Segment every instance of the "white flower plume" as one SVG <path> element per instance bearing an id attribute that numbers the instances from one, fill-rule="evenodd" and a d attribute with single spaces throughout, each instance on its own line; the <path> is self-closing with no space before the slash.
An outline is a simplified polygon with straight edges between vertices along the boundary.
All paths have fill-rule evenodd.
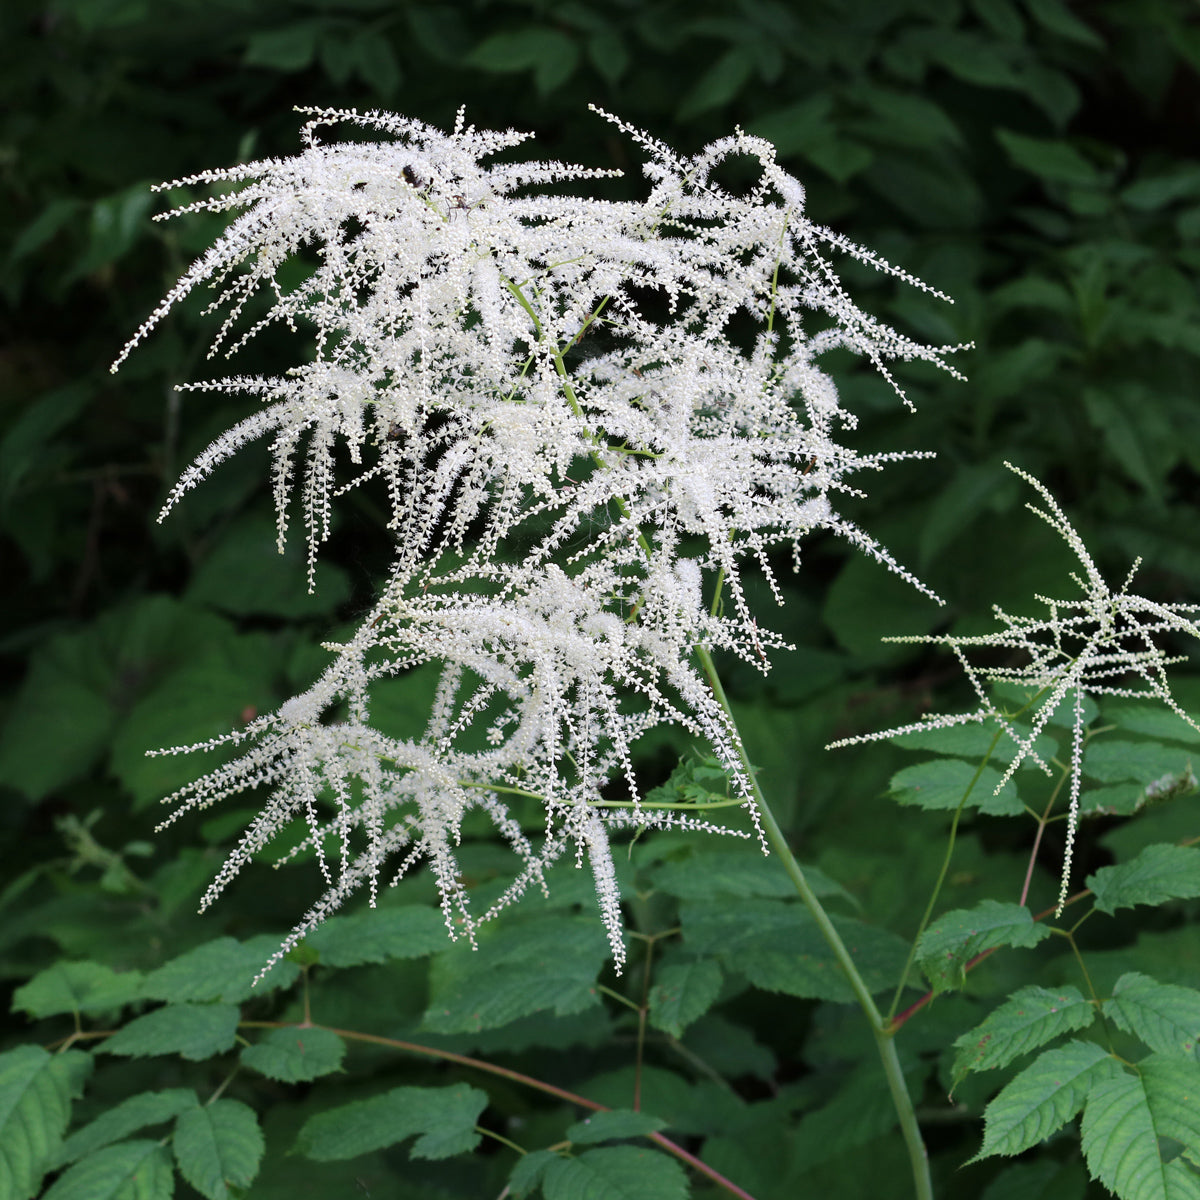
<path id="1" fill-rule="evenodd" d="M 1004 464 L 1039 493 L 1046 507 L 1026 506 L 1061 536 L 1078 560 L 1082 572 L 1070 574 L 1084 595 L 1071 601 L 1036 596 L 1050 611 L 1046 618 L 1010 615 L 997 606 L 992 609 L 1002 628 L 986 635 L 899 637 L 884 640 L 947 645 L 956 654 L 980 701 L 980 707 L 968 713 L 931 715 L 921 722 L 830 743 L 832 748 L 963 723 L 995 721 L 1015 744 L 1015 754 L 995 789 L 996 795 L 1027 759 L 1048 770 L 1034 750 L 1035 742 L 1065 699 L 1072 710 L 1068 828 L 1057 909 L 1060 914 L 1067 896 L 1081 792 L 1085 697 L 1156 698 L 1200 733 L 1200 725 L 1178 705 L 1170 689 L 1166 668 L 1184 659 L 1167 653 L 1155 640 L 1165 633 L 1200 637 L 1200 605 L 1160 603 L 1129 592 L 1140 559 L 1136 561 L 1118 591 L 1107 586 L 1079 535 L 1046 487 L 1026 472 L 1008 463 Z M 1019 731 L 995 706 L 987 694 L 988 684 L 1015 683 L 1035 694 L 1034 710 L 1027 731 Z M 968 655 L 978 647 L 1008 651 L 1005 665 L 975 665 Z"/>
<path id="2" fill-rule="evenodd" d="M 311 112 L 300 155 L 201 174 L 168 186 L 233 183 L 234 190 L 175 209 L 239 212 L 226 232 L 189 270 L 125 348 L 117 363 L 190 291 L 209 284 L 225 317 L 212 349 L 230 353 L 270 323 L 310 331 L 310 357 L 279 377 L 234 376 L 185 387 L 252 395 L 262 406 L 217 440 L 182 474 L 164 510 L 250 440 L 270 437 L 280 542 L 301 458 L 300 498 L 312 566 L 339 491 L 378 479 L 387 490 L 396 554 L 392 575 L 373 611 L 312 689 L 226 738 L 241 755 L 170 798 L 181 812 L 262 785 L 271 795 L 205 898 L 207 904 L 257 852 L 291 823 L 302 820 L 327 873 L 327 891 L 296 930 L 298 938 L 360 886 L 371 889 L 426 859 L 437 876 L 452 933 L 491 914 L 472 914 L 454 855 L 466 812 L 485 810 L 523 864 L 503 903 L 540 881 L 546 865 L 572 845 L 590 861 L 615 957 L 622 958 L 619 910 L 606 830 L 626 825 L 705 824 L 703 817 L 642 804 L 633 773 L 633 745 L 647 728 L 670 721 L 710 745 L 751 809 L 736 730 L 693 663 L 696 648 L 725 649 L 764 669 L 780 640 L 759 624 L 741 580 L 747 565 L 764 571 L 778 599 L 772 558 L 818 530 L 835 532 L 917 583 L 834 505 L 857 491 L 852 478 L 905 455 L 859 453 L 841 443 L 856 425 L 817 359 L 835 346 L 854 350 L 885 374 L 892 359 L 922 359 L 948 371 L 950 347 L 925 347 L 860 311 L 845 294 L 828 254 L 848 254 L 920 287 L 924 285 L 805 216 L 803 187 L 779 168 L 770 143 L 738 133 L 686 160 L 614 119 L 648 154 L 649 196 L 625 204 L 562 193 L 561 186 L 607 173 L 555 163 L 504 161 L 525 135 L 479 131 L 459 120 L 450 134 L 389 113 Z M 393 737 L 371 724 L 371 685 L 425 663 L 441 664 L 441 683 L 425 734 Z M 536 847 L 512 810 L 533 797 L 543 808 L 546 830 Z M 758 180 L 737 194 L 715 178 L 736 157 Z M 364 128 L 367 140 L 323 144 L 318 135 L 333 123 Z M 337 477 L 339 444 L 354 467 L 348 478 Z"/>

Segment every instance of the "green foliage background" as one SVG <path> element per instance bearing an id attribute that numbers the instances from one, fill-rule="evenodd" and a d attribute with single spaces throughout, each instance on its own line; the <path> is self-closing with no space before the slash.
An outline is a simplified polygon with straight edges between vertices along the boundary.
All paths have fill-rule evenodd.
<path id="1" fill-rule="evenodd" d="M 863 447 L 938 451 L 875 478 L 854 515 L 949 601 L 939 610 L 871 563 L 815 542 L 784 607 L 765 618 L 797 646 L 766 680 L 733 668 L 729 681 L 752 756 L 805 861 L 819 865 L 893 987 L 941 859 L 944 816 L 904 807 L 904 785 L 886 782 L 913 757 L 895 746 L 824 754 L 823 743 L 956 701 L 950 664 L 879 635 L 981 627 L 993 602 L 1023 612 L 1035 593 L 1069 595 L 1065 549 L 1028 513 L 1008 458 L 1050 485 L 1112 580 L 1141 554 L 1140 590 L 1168 602 L 1200 595 L 1200 161 L 1200 25 L 1195 0 L 611 0 L 603 4 L 529 0 L 11 0 L 0 7 L 0 296 L 0 521 L 5 559 L 0 758 L 0 977 L 18 999 L 4 1036 L 44 1100 L 45 1130 L 67 1130 L 99 1183 L 62 1174 L 54 1198 L 116 1195 L 135 1168 L 158 1197 L 173 1174 L 161 1124 L 173 1121 L 179 1195 L 354 1194 L 459 1197 L 499 1194 L 516 1156 L 494 1140 L 472 1158 L 443 1158 L 475 1140 L 475 1121 L 534 1150 L 565 1140 L 590 1146 L 577 1108 L 512 1083 L 356 1042 L 343 1061 L 344 1041 L 319 1034 L 301 1055 L 286 1030 L 259 1039 L 228 1084 L 236 1020 L 298 1020 L 302 969 L 321 1023 L 475 1055 L 627 1110 L 638 1018 L 594 989 L 604 956 L 584 882 L 568 871 L 548 904 L 513 913 L 474 957 L 414 916 L 433 893 L 421 880 L 393 898 L 370 951 L 333 939 L 249 998 L 243 979 L 296 918 L 312 884 L 258 868 L 203 919 L 193 909 L 246 812 L 215 812 L 152 837 L 156 799 L 201 771 L 199 758 L 144 758 L 145 748 L 209 738 L 280 702 L 321 668 L 319 640 L 363 610 L 388 549 L 369 501 L 343 516 L 311 597 L 297 556 L 274 557 L 261 453 L 244 453 L 158 526 L 152 519 L 176 474 L 238 411 L 210 395 L 174 394 L 173 384 L 206 375 L 207 322 L 188 303 L 112 378 L 107 364 L 218 227 L 204 219 L 153 225 L 150 183 L 297 147 L 295 105 L 386 107 L 445 126 L 461 103 L 479 126 L 536 130 L 535 155 L 627 168 L 637 189 L 637 164 L 585 106 L 593 101 L 687 153 L 738 125 L 771 138 L 809 193 L 809 213 L 956 297 L 951 309 L 851 266 L 846 271 L 863 306 L 930 340 L 976 343 L 962 358 L 966 386 L 912 370 L 903 377 L 917 415 L 847 361 L 838 380 L 863 414 Z M 651 1013 L 642 1105 L 685 1145 L 762 1200 L 810 1187 L 857 1196 L 906 1195 L 902 1150 L 835 971 L 807 950 L 774 871 L 663 837 L 638 846 L 627 867 L 631 924 L 652 938 L 682 922 L 685 948 L 605 983 Z M 1072 1140 L 1015 1164 L 958 1167 L 980 1148 L 982 1107 L 998 1086 L 971 1075 L 948 1102 L 954 1042 L 1020 983 L 1057 987 L 1071 978 L 1059 943 L 997 954 L 904 1031 L 943 1196 L 1095 1196 Z M 1088 925 L 1104 988 L 1141 971 L 1182 986 L 1200 979 L 1195 899 L 1176 887 L 1171 905 Z M 572 1159 L 521 1162 L 548 1195 L 684 1195 L 676 1163 L 648 1151 L 636 1118 Z M 983 814 L 961 838 L 942 908 L 962 909 L 1019 891 L 1032 829 Z M 1184 800 L 1126 826 L 1107 815 L 1084 827 L 1076 878 L 1198 832 Z M 1092 778 L 1123 793 L 1105 811 L 1126 812 L 1148 784 L 1190 761 L 1180 734 L 1141 730 L 1145 762 L 1126 749 Z M 401 1128 L 433 1087 L 451 1087 L 439 1122 L 412 1125 L 415 1157 L 364 1136 L 346 1159 L 332 1110 L 354 1102 Z M 0 1177 L 0 1196 L 35 1195 L 41 1174 L 73 1159 L 30 1144 L 25 1176 Z M 112 1029 L 131 1018 L 100 1055 L 37 1056 L 72 1029 Z M 640 764 L 648 787 L 665 782 L 680 747 L 666 740 Z M 1029 903 L 1035 912 L 1053 899 L 1056 826 Z M 149 1092 L 159 1099 L 89 1143 L 87 1130 Z M 478 887 L 504 870 L 480 843 Z M 395 695 L 398 708 L 423 705 L 419 683 Z M 1177 694 L 1200 711 L 1200 688 L 1185 676 Z M 68 1101 L 93 1074 L 68 1126 Z"/>

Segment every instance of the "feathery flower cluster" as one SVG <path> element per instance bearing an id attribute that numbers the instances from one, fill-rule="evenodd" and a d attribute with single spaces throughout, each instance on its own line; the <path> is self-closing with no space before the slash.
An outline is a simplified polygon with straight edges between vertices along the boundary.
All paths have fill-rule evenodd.
<path id="1" fill-rule="evenodd" d="M 993 610 L 1002 627 L 991 634 L 964 637 L 944 636 L 898 637 L 883 640 L 947 645 L 955 653 L 979 699 L 980 707 L 968 713 L 930 715 L 923 722 L 833 742 L 831 748 L 967 723 L 995 721 L 1015 745 L 1015 754 L 995 789 L 996 795 L 1027 759 L 1049 772 L 1034 748 L 1037 739 L 1066 698 L 1072 710 L 1068 828 L 1057 909 L 1060 914 L 1067 895 L 1081 793 L 1085 697 L 1157 698 L 1199 733 L 1200 725 L 1178 705 L 1170 690 L 1165 668 L 1184 659 L 1168 655 L 1154 640 L 1157 634 L 1181 634 L 1200 638 L 1200 605 L 1160 603 L 1128 592 L 1141 559 L 1135 561 L 1120 589 L 1115 592 L 1105 583 L 1079 535 L 1045 486 L 1022 470 L 1006 462 L 1008 468 L 1038 491 L 1047 507 L 1026 506 L 1061 536 L 1079 561 L 1083 574 L 1070 573 L 1084 594 L 1077 601 L 1035 597 L 1049 608 L 1049 616 L 1041 619 L 1011 615 L 996 606 Z M 1035 707 L 1028 729 L 1021 732 L 998 710 L 986 691 L 989 684 L 1013 682 L 1036 694 Z M 1015 652 L 1020 660 L 1014 664 L 978 666 L 969 661 L 966 651 L 979 647 Z"/>
<path id="2" fill-rule="evenodd" d="M 449 135 L 393 114 L 312 111 L 296 158 L 258 162 L 165 185 L 234 183 L 235 189 L 174 211 L 239 212 L 225 233 L 186 273 L 123 351 L 114 368 L 184 295 L 207 283 L 226 316 L 212 349 L 230 353 L 273 322 L 312 330 L 312 359 L 278 377 L 229 377 L 184 387 L 257 396 L 263 405 L 201 453 L 175 486 L 163 511 L 250 440 L 270 437 L 280 544 L 297 471 L 311 568 L 338 492 L 378 478 L 387 489 L 397 550 L 392 575 L 371 613 L 312 689 L 222 740 L 243 747 L 241 756 L 170 797 L 179 813 L 261 785 L 271 796 L 205 897 L 205 904 L 286 825 L 301 820 L 326 872 L 327 890 L 296 930 L 298 938 L 357 889 L 428 859 L 439 881 L 449 929 L 471 934 L 476 921 L 453 854 L 465 813 L 479 807 L 492 819 L 524 865 L 502 903 L 518 896 L 570 845 L 589 858 L 617 964 L 623 943 L 607 830 L 632 825 L 709 827 L 702 819 L 640 803 L 631 746 L 648 727 L 673 721 L 710 744 L 752 810 L 735 728 L 693 663 L 696 647 L 726 649 L 763 668 L 779 640 L 758 626 L 740 579 L 746 561 L 772 575 L 768 555 L 820 528 L 838 533 L 912 580 L 871 538 L 834 510 L 852 475 L 903 455 L 861 455 L 838 442 L 855 424 L 817 358 L 837 346 L 864 356 L 890 380 L 888 361 L 919 358 L 948 371 L 950 347 L 925 347 L 861 312 L 846 295 L 827 253 L 848 254 L 924 289 L 923 284 L 805 217 L 803 187 L 778 167 L 770 143 L 738 133 L 687 159 L 603 113 L 648 154 L 649 196 L 622 204 L 543 188 L 607 174 L 561 163 L 488 161 L 520 145 L 524 135 L 478 131 L 460 118 Z M 441 683 L 425 734 L 400 740 L 371 725 L 371 683 L 432 661 L 442 665 Z M 541 801 L 547 832 L 536 849 L 511 811 L 514 796 Z M 743 194 L 722 187 L 713 172 L 735 156 L 754 163 L 758 180 Z M 337 122 L 366 128 L 368 140 L 323 144 L 319 133 Z M 315 261 L 301 282 L 286 286 L 280 271 L 295 256 Z M 355 467 L 349 479 L 336 478 L 339 442 Z M 624 780 L 630 799 L 612 800 L 609 780 Z"/>

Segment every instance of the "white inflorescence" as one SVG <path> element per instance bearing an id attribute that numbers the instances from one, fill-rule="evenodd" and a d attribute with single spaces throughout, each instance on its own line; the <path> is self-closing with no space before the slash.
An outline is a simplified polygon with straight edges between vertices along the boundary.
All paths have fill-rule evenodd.
<path id="1" fill-rule="evenodd" d="M 224 739 L 242 754 L 169 798 L 179 813 L 263 784 L 271 795 L 205 897 L 205 905 L 282 829 L 300 820 L 326 874 L 327 890 L 292 935 L 298 939 L 360 886 L 370 890 L 426 860 L 438 879 L 449 929 L 466 932 L 533 883 L 568 846 L 589 858 L 615 958 L 624 957 L 617 889 L 607 829 L 672 825 L 715 829 L 700 817 L 640 803 L 631 747 L 649 727 L 672 721 L 711 745 L 752 810 L 737 733 L 692 660 L 697 646 L 730 651 L 762 669 L 779 640 L 756 623 L 741 580 L 747 561 L 774 581 L 768 556 L 821 529 L 838 533 L 912 580 L 873 540 L 834 509 L 851 476 L 904 455 L 861 455 L 839 443 L 855 422 L 816 359 L 829 348 L 850 348 L 886 374 L 889 359 L 922 359 L 948 371 L 949 347 L 925 347 L 866 315 L 849 300 L 826 254 L 848 254 L 918 286 L 924 285 L 806 218 L 803 187 L 778 167 L 769 143 L 738 133 L 687 159 L 616 121 L 648 154 L 649 196 L 621 204 L 544 187 L 607 174 L 559 163 L 486 161 L 521 144 L 525 135 L 479 131 L 459 120 L 451 134 L 388 113 L 311 112 L 300 155 L 200 174 L 167 186 L 231 183 L 233 190 L 174 210 L 238 212 L 228 230 L 188 271 L 125 348 L 116 365 L 188 292 L 207 284 L 225 318 L 212 349 L 228 352 L 277 322 L 312 336 L 311 357 L 280 377 L 233 376 L 184 387 L 257 396 L 261 407 L 215 441 L 181 476 L 163 511 L 250 440 L 270 438 L 280 544 L 297 484 L 312 568 L 338 493 L 376 478 L 386 487 L 397 550 L 392 575 L 373 611 L 313 688 Z M 454 857 L 463 817 L 477 808 L 489 815 L 524 865 L 509 891 L 487 914 L 473 915 Z M 424 735 L 399 740 L 371 725 L 372 683 L 426 663 L 441 664 L 441 682 Z M 751 160 L 758 182 L 738 195 L 714 181 L 714 170 L 737 156 Z M 513 797 L 541 802 L 547 830 L 536 847 L 513 815 Z M 369 140 L 322 144 L 318 134 L 338 122 L 367 129 Z M 355 466 L 349 479 L 337 479 L 338 446 Z"/>
<path id="2" fill-rule="evenodd" d="M 1079 535 L 1044 484 L 1008 462 L 1006 466 L 1038 491 L 1047 507 L 1026 506 L 1061 536 L 1079 561 L 1083 572 L 1070 575 L 1084 595 L 1076 600 L 1035 597 L 1049 608 L 1049 616 L 1041 619 L 1007 614 L 997 606 L 993 610 L 1002 627 L 991 634 L 964 637 L 936 636 L 889 638 L 885 641 L 945 644 L 956 654 L 980 700 L 980 707 L 970 713 L 931 716 L 919 723 L 833 742 L 831 748 L 963 723 L 995 721 L 1015 744 L 1015 754 L 995 789 L 996 795 L 1027 759 L 1049 771 L 1033 749 L 1037 739 L 1066 698 L 1072 710 L 1068 828 L 1057 909 L 1060 914 L 1067 896 L 1079 812 L 1084 734 L 1084 699 L 1092 695 L 1158 699 L 1200 733 L 1199 724 L 1178 705 L 1169 688 L 1166 667 L 1183 660 L 1169 655 L 1155 643 L 1157 635 L 1178 634 L 1200 637 L 1200 605 L 1163 604 L 1128 592 L 1140 560 L 1133 565 L 1120 589 L 1114 592 L 1102 578 Z M 987 697 L 986 685 L 1004 682 L 1019 684 L 1035 695 L 1035 709 L 1027 732 L 1018 731 Z M 1014 665 L 977 666 L 969 660 L 967 651 L 984 647 L 1018 653 Z"/>

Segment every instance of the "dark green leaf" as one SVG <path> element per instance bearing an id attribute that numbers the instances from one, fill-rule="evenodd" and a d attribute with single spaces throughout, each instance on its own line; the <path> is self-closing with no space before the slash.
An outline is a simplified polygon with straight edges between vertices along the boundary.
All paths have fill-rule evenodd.
<path id="1" fill-rule="evenodd" d="M 255 34 L 249 40 L 242 61 L 248 65 L 271 67 L 279 71 L 292 72 L 301 71 L 313 62 L 322 23 L 310 21 L 297 21 L 280 28 Z"/>
<path id="2" fill-rule="evenodd" d="M 245 1065 L 270 1078 L 288 1083 L 305 1082 L 326 1074 L 340 1070 L 345 1052 L 345 1044 L 337 1034 L 322 1028 L 289 1028 L 271 1030 L 261 1040 L 242 1051 L 241 1060 Z"/>
<path id="3" fill-rule="evenodd" d="M 1085 774 L 1104 783 L 1131 781 L 1146 785 L 1165 776 L 1178 775 L 1187 770 L 1190 759 L 1189 752 L 1179 747 L 1166 746 L 1155 742 L 1136 742 L 1117 739 L 1101 738 L 1088 745 L 1084 755 L 1083 768 Z M 1188 729 L 1180 721 L 1181 728 Z"/>
<path id="4" fill-rule="evenodd" d="M 183 1177 L 209 1200 L 230 1200 L 231 1189 L 247 1189 L 255 1178 L 264 1149 L 264 1140 L 254 1111 L 237 1100 L 219 1099 L 212 1103 L 185 1111 L 178 1120 L 173 1141 L 175 1157 Z"/>
<path id="5" fill-rule="evenodd" d="M 227 1051 L 234 1045 L 240 1012 L 234 1004 L 172 1004 L 136 1018 L 104 1042 L 99 1049 L 106 1052 L 125 1056 L 140 1057 L 177 1053 L 190 1060 L 199 1061 Z"/>
<path id="6" fill-rule="evenodd" d="M 190 1089 L 181 1088 L 155 1092 L 145 1092 L 132 1097 L 110 1109 L 66 1139 L 55 1158 L 55 1165 L 62 1165 L 79 1159 L 146 1127 L 164 1123 L 199 1103 L 195 1092 Z"/>
<path id="7" fill-rule="evenodd" d="M 952 1075 L 956 1086 L 968 1073 L 1001 1067 L 1063 1034 L 1088 1027 L 1095 1020 L 1096 1008 L 1076 989 L 1068 985 L 1054 990 L 1030 985 L 1017 991 L 978 1026 L 956 1040 L 957 1053 Z"/>
<path id="8" fill-rule="evenodd" d="M 996 136 L 1012 161 L 1047 182 L 1069 184 L 1085 187 L 1100 187 L 1104 178 L 1094 165 L 1069 143 L 1063 141 L 1034 138 L 1005 129 L 996 129 Z"/>
<path id="9" fill-rule="evenodd" d="M 660 1130 L 666 1126 L 666 1122 L 650 1114 L 626 1109 L 619 1109 L 596 1113 L 571 1125 L 566 1132 L 567 1139 L 576 1144 L 588 1144 L 630 1139 Z"/>
<path id="10" fill-rule="evenodd" d="M 1000 772 L 989 766 L 981 767 L 961 759 L 941 758 L 903 768 L 892 777 L 888 792 L 899 804 L 933 810 L 955 810 L 966 799 L 966 804 L 990 815 L 1022 815 L 1025 811 L 1012 780 L 1006 782 L 997 795 L 995 791 L 1001 780 Z"/>
<path id="11" fill-rule="evenodd" d="M 591 1150 L 576 1158 L 557 1160 L 545 1166 L 542 1183 L 545 1200 L 686 1200 L 688 1193 L 687 1178 L 682 1168 L 675 1160 L 655 1151 L 633 1147 L 621 1146 Z"/>
<path id="12" fill-rule="evenodd" d="M 1177 1058 L 1155 1055 L 1137 1064 L 1134 1073 L 1120 1072 L 1090 1088 L 1082 1123 L 1082 1146 L 1092 1175 L 1124 1200 L 1193 1200 L 1200 1192 L 1194 1171 L 1182 1157 L 1165 1162 L 1160 1139 L 1174 1139 L 1183 1144 L 1194 1160 L 1200 1156 L 1200 1106 L 1195 1103 L 1200 1090 L 1200 1065 Z"/>
<path id="13" fill-rule="evenodd" d="M 91 1056 L 76 1050 L 53 1056 L 40 1047 L 25 1045 L 0 1055 L 0 1196 L 18 1199 L 35 1195 L 46 1170 L 51 1166 L 69 1119 L 72 1097 L 79 1094 L 92 1062 Z"/>
<path id="14" fill-rule="evenodd" d="M 974 909 L 954 911 L 939 918 L 922 934 L 917 947 L 918 962 L 936 992 L 962 987 L 966 963 L 983 951 L 1002 946 L 1031 947 L 1050 935 L 1050 928 L 1034 921 L 1027 907 L 984 899 Z"/>
<path id="15" fill-rule="evenodd" d="M 555 1151 L 543 1149 L 527 1153 L 518 1160 L 509 1178 L 509 1187 L 517 1200 L 524 1200 L 532 1195 L 535 1189 L 539 1186 L 546 1167 L 560 1156 Z"/>
<path id="16" fill-rule="evenodd" d="M 1135 1034 L 1153 1051 L 1165 1055 L 1173 1055 L 1200 1062 L 1200 992 L 1193 989 L 1159 982 L 1140 973 L 1131 972 L 1122 976 L 1114 987 L 1112 998 L 1105 1002 L 1104 1011 L 1119 1027 Z"/>
<path id="17" fill-rule="evenodd" d="M 400 959 L 419 957 L 447 949 L 450 944 L 444 916 L 438 907 L 412 906 L 370 909 L 348 917 L 334 917 L 324 922 L 305 937 L 305 943 L 319 953 L 321 964 L 334 967 L 346 967 L 369 963 L 381 963 L 393 958 Z"/>
<path id="18" fill-rule="evenodd" d="M 1096 908 L 1110 914 L 1121 908 L 1145 904 L 1156 905 L 1172 899 L 1191 899 L 1200 896 L 1200 848 L 1155 844 L 1145 848 L 1130 862 L 1102 868 L 1087 879 L 1087 886 L 1094 892 Z"/>
<path id="19" fill-rule="evenodd" d="M 168 1151 L 160 1143 L 150 1140 L 138 1140 L 107 1146 L 70 1167 L 45 1194 L 42 1200 L 168 1200 L 174 1194 L 174 1171 Z"/>
<path id="20" fill-rule="evenodd" d="M 275 963 L 267 974 L 255 985 L 254 980 L 279 947 L 283 937 L 267 934 L 241 942 L 229 937 L 219 938 L 191 950 L 150 973 L 143 982 L 142 995 L 147 998 L 168 1001 L 205 1001 L 219 999 L 228 1004 L 237 1004 L 253 996 L 264 995 L 274 988 L 291 986 L 300 972 L 295 964 L 286 960 Z"/>
<path id="21" fill-rule="evenodd" d="M 1122 1075 L 1122 1069 L 1115 1059 L 1095 1043 L 1072 1041 L 1061 1047 L 1046 1051 L 1007 1085 L 987 1107 L 985 1114 L 985 1135 L 983 1145 L 971 1162 L 994 1154 L 1011 1155 L 1019 1153 L 1045 1139 L 1077 1114 L 1084 1105 L 1092 1089 L 1102 1082 Z"/>
<path id="22" fill-rule="evenodd" d="M 39 1019 L 62 1013 L 80 1013 L 119 1008 L 139 997 L 142 980 L 141 973 L 136 971 L 117 972 L 100 963 L 84 961 L 55 964 L 41 972 L 14 993 L 12 1007 Z"/>
<path id="23" fill-rule="evenodd" d="M 385 1148 L 416 1134 L 420 1135 L 411 1150 L 412 1157 L 437 1159 L 473 1150 L 481 1138 L 474 1128 L 489 1099 L 483 1091 L 463 1085 L 441 1088 L 399 1087 L 373 1099 L 347 1104 L 310 1118 L 300 1131 L 295 1150 L 317 1161 L 347 1159 Z"/>
<path id="24" fill-rule="evenodd" d="M 720 992 L 722 976 L 719 966 L 713 959 L 706 958 L 688 962 L 669 965 L 660 971 L 649 996 L 649 1020 L 651 1025 L 679 1038 L 686 1027 L 708 1011 Z"/>

